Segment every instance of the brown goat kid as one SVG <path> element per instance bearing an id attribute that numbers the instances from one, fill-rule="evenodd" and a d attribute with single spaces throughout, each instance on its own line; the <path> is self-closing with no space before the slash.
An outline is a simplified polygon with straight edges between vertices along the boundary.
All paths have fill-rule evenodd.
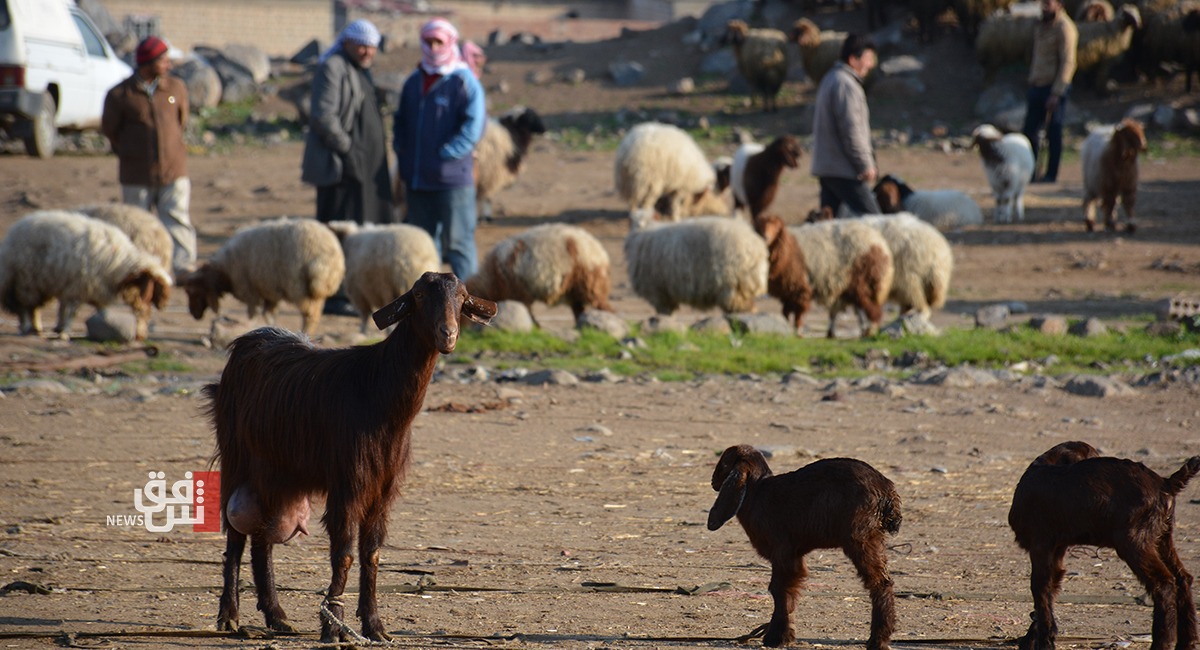
<path id="1" fill-rule="evenodd" d="M 376 592 L 379 551 L 386 534 L 388 513 L 409 466 L 411 423 L 420 410 L 439 355 L 454 351 L 463 318 L 485 324 L 496 314 L 496 304 L 472 297 L 453 274 L 425 273 L 407 293 L 373 315 L 381 329 L 395 323 L 397 328 L 379 344 L 341 349 L 316 349 L 305 338 L 277 328 L 261 328 L 234 340 L 220 382 L 206 386 L 222 478 L 221 504 L 227 541 L 223 572 L 224 583 L 217 624 L 219 631 L 238 629 L 240 564 L 247 537 L 251 543 L 251 564 L 260 608 L 270 629 L 294 632 L 276 594 L 271 555 L 273 546 L 302 529 L 310 495 L 325 494 L 327 507 L 322 520 L 330 538 L 331 580 L 323 603 L 339 621 L 344 618 L 343 594 L 352 560 L 353 538 L 357 530 L 360 571 L 358 610 L 364 636 L 377 641 L 389 638 L 379 617 Z M 345 636 L 343 629 L 322 615 L 321 636 L 324 643 Z"/>
<path id="2" fill-rule="evenodd" d="M 734 157 L 733 172 L 737 177 L 732 179 L 735 209 L 739 210 L 744 206 L 748 207 L 752 219 L 764 213 L 773 202 L 778 190 L 781 176 L 785 168 L 798 168 L 802 154 L 802 150 L 798 140 L 793 135 L 785 135 L 776 138 L 761 151 L 745 157 L 743 162 Z"/>
<path id="3" fill-rule="evenodd" d="M 1178 557 L 1173 539 L 1175 497 L 1200 470 L 1200 456 L 1189 458 L 1179 470 L 1166 479 L 1139 462 L 1099 455 L 1098 451 L 1087 443 L 1076 441 L 1059 444 L 1032 461 L 1017 485 L 1008 518 L 1019 545 L 1030 554 L 1031 567 L 1030 583 L 1034 604 L 1031 627 L 1020 641 L 1020 650 L 1053 650 L 1057 633 L 1053 604 L 1065 574 L 1064 555 L 1071 545 L 1090 545 L 1115 549 L 1146 588 L 1154 603 L 1151 650 L 1191 650 L 1196 646 L 1197 628 L 1196 614 L 1191 591 L 1193 580 Z"/>
<path id="4" fill-rule="evenodd" d="M 1085 140 L 1081 152 L 1083 171 L 1084 196 L 1082 203 L 1087 231 L 1092 232 L 1095 227 L 1095 203 L 1099 201 L 1107 231 L 1116 231 L 1116 204 L 1118 197 L 1127 219 L 1126 230 L 1132 234 L 1136 229 L 1134 214 L 1139 176 L 1138 155 L 1148 149 L 1143 126 L 1135 120 L 1127 118 L 1111 130 L 1105 129 L 1092 132 Z"/>
<path id="5" fill-rule="evenodd" d="M 773 647 L 793 642 L 796 634 L 789 620 L 807 573 L 803 556 L 815 549 L 841 548 L 854 565 L 872 600 L 871 631 L 866 650 L 886 650 L 895 628 L 894 590 L 887 566 L 885 533 L 897 533 L 901 523 L 901 501 L 893 483 L 865 462 L 848 458 L 822 459 L 789 473 L 774 476 L 761 452 L 745 444 L 725 449 L 712 475 L 712 487 L 719 493 L 708 517 L 707 529 L 715 531 L 736 515 L 756 552 L 773 564 L 769 589 L 775 603 L 772 617 L 765 630 L 764 645 Z"/>

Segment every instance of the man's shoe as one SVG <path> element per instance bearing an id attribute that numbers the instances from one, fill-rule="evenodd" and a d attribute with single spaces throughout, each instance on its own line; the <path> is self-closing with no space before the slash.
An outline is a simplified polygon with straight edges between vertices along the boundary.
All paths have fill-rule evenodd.
<path id="1" fill-rule="evenodd" d="M 346 298 L 336 297 L 331 297 L 326 299 L 324 304 L 322 314 L 327 315 L 353 317 L 359 317 L 360 315 L 351 303 Z"/>

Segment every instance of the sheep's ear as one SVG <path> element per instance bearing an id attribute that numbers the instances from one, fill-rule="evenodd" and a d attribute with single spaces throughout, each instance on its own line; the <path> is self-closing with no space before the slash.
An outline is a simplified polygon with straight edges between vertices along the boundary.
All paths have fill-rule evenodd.
<path id="1" fill-rule="evenodd" d="M 717 497 L 709 513 L 707 527 L 711 532 L 720 528 L 736 514 L 742 505 L 746 492 L 746 484 L 743 473 L 736 469 L 727 476 L 720 489 Z"/>
<path id="2" fill-rule="evenodd" d="M 475 322 L 483 324 L 489 323 L 496 315 L 498 310 L 497 304 L 492 301 L 468 295 L 462 307 L 462 315 Z"/>
<path id="3" fill-rule="evenodd" d="M 383 330 L 398 322 L 409 315 L 412 310 L 412 301 L 410 293 L 405 294 L 373 313 L 372 317 L 378 329 Z"/>

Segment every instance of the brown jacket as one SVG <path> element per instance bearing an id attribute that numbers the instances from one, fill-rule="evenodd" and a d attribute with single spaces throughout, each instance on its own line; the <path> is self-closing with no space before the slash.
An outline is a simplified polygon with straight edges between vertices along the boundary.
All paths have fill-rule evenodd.
<path id="1" fill-rule="evenodd" d="M 102 119 L 101 130 L 108 139 L 119 160 L 119 182 L 124 185 L 162 186 L 187 176 L 186 148 L 183 136 L 189 109 L 186 85 L 179 79 L 168 74 L 160 78 L 155 92 L 152 97 L 143 90 L 137 73 L 111 89 L 106 96 Z"/>
<path id="2" fill-rule="evenodd" d="M 1028 82 L 1033 86 L 1052 86 L 1051 93 L 1056 96 L 1062 96 L 1071 82 L 1076 70 L 1076 52 L 1078 40 L 1077 28 L 1070 18 L 1060 9 L 1053 22 L 1047 25 L 1039 22 L 1034 31 L 1034 45 Z"/>

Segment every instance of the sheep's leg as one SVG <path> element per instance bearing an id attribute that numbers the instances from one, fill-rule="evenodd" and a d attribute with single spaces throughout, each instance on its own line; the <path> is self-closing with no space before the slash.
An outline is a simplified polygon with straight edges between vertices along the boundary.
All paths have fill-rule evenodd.
<path id="1" fill-rule="evenodd" d="M 217 631 L 236 631 L 239 626 L 239 593 L 240 565 L 246 541 L 246 536 L 231 527 L 227 527 L 227 545 L 224 553 L 223 574 L 223 590 L 221 598 L 217 623 Z"/>
<path id="2" fill-rule="evenodd" d="M 19 327 L 18 332 L 20 335 L 41 334 L 42 330 L 42 326 L 40 314 L 40 310 L 35 308 L 27 311 L 22 311 L 19 315 Z"/>
<path id="3" fill-rule="evenodd" d="M 379 550 L 383 543 L 386 534 L 387 518 L 387 504 L 377 503 L 367 509 L 367 513 L 359 528 L 359 547 L 360 569 L 359 600 L 357 613 L 362 623 L 363 636 L 375 641 L 391 641 L 379 616 L 376 585 L 379 560 Z"/>
<path id="4" fill-rule="evenodd" d="M 58 318 L 57 323 L 54 329 L 56 333 L 65 337 L 68 330 L 78 308 L 79 304 L 60 299 L 58 310 Z"/>
<path id="5" fill-rule="evenodd" d="M 293 633 L 297 632 L 296 628 L 288 621 L 287 617 L 278 600 L 273 570 L 272 551 L 274 544 L 258 536 L 251 536 L 251 564 L 258 600 L 258 609 L 263 612 L 265 622 L 270 629 L 280 632 Z"/>
<path id="6" fill-rule="evenodd" d="M 1132 234 L 1136 229 L 1136 224 L 1134 214 L 1134 209 L 1136 201 L 1136 195 L 1134 191 L 1123 191 L 1120 196 L 1121 205 L 1125 213 L 1127 221 L 1126 230 Z"/>
<path id="7" fill-rule="evenodd" d="M 1087 195 L 1083 200 L 1083 206 L 1085 221 L 1085 226 L 1088 233 L 1093 232 L 1095 228 L 1095 197 L 1091 195 Z"/>
<path id="8" fill-rule="evenodd" d="M 764 634 L 763 645 L 770 647 L 775 647 L 792 643 L 795 638 L 795 632 L 790 622 L 790 616 L 795 607 L 797 598 L 807 574 L 803 554 L 793 564 L 785 560 L 779 560 L 773 563 L 772 577 L 768 589 L 773 598 L 774 606 L 772 617 Z"/>
<path id="9" fill-rule="evenodd" d="M 1116 203 L 1117 197 L 1113 195 L 1101 197 L 1101 209 L 1104 216 L 1105 224 L 1105 230 L 1111 232 L 1116 230 Z"/>
<path id="10" fill-rule="evenodd" d="M 1129 540 L 1116 548 L 1119 557 L 1126 562 L 1150 595 L 1154 603 L 1153 614 L 1151 650 L 1168 650 L 1176 645 L 1177 625 L 1177 593 L 1175 577 L 1155 547 L 1143 548 Z"/>
<path id="11" fill-rule="evenodd" d="M 1196 612 L 1192 592 L 1193 578 L 1186 569 L 1178 556 L 1173 541 L 1173 535 L 1168 534 L 1162 537 L 1159 544 L 1159 552 L 1175 579 L 1177 621 L 1177 637 L 1174 650 L 1192 650 L 1196 647 L 1197 635 L 1197 623 Z"/>
<path id="12" fill-rule="evenodd" d="M 331 614 L 344 623 L 344 605 L 342 598 L 352 562 L 352 541 L 354 532 L 346 516 L 348 505 L 345 500 L 336 498 L 332 493 L 327 500 L 325 519 L 325 526 L 330 538 L 331 581 L 327 590 L 324 603 Z M 326 644 L 345 639 L 345 634 L 326 617 L 321 616 L 321 641 Z"/>
<path id="13" fill-rule="evenodd" d="M 872 603 L 872 611 L 870 636 L 866 646 L 867 650 L 887 650 L 895 627 L 894 589 L 887 568 L 887 560 L 881 532 L 868 540 L 854 540 L 859 543 L 846 546 L 842 549 L 856 568 L 865 588 L 869 591 Z"/>
<path id="14" fill-rule="evenodd" d="M 1019 650 L 1053 650 L 1057 633 L 1053 610 L 1053 601 L 1059 590 L 1065 573 L 1064 558 L 1066 547 L 1050 548 L 1049 547 L 1030 549 L 1031 571 L 1030 585 L 1035 608 L 1031 615 L 1032 621 L 1027 633 L 1019 642 Z"/>
<path id="15" fill-rule="evenodd" d="M 302 318 L 302 330 L 306 336 L 311 336 L 315 335 L 317 327 L 320 323 L 324 300 L 305 300 L 299 306 Z M 364 329 L 365 327 L 365 317 L 364 319 Z"/>

